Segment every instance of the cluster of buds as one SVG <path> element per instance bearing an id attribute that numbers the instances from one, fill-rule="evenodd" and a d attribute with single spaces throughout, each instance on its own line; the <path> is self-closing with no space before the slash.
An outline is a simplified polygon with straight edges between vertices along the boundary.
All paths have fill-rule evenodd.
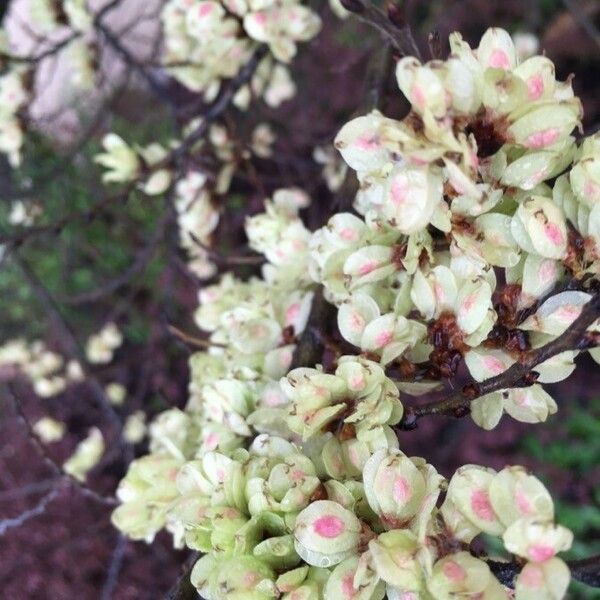
<path id="1" fill-rule="evenodd" d="M 210 244 L 210 236 L 217 226 L 219 221 L 219 213 L 213 202 L 210 192 L 206 186 L 207 176 L 199 171 L 189 171 L 177 184 L 176 188 L 175 203 L 180 240 L 180 245 L 186 250 L 189 259 L 188 264 L 191 271 L 201 278 L 208 278 L 215 274 L 216 267 L 210 260 L 207 248 Z"/>
<path id="2" fill-rule="evenodd" d="M 104 151 L 96 156 L 94 160 L 106 169 L 102 177 L 104 183 L 131 183 L 139 180 L 138 186 L 147 195 L 160 195 L 170 187 L 172 176 L 171 171 L 163 165 L 168 156 L 168 150 L 156 142 L 144 147 L 137 146 L 132 148 L 121 137 L 114 133 L 108 133 L 102 140 Z"/>
<path id="3" fill-rule="evenodd" d="M 77 361 L 71 360 L 67 361 L 62 355 L 50 349 L 40 340 L 29 343 L 22 339 L 16 339 L 6 342 L 0 349 L 0 367 L 7 366 L 15 367 L 21 371 L 31 383 L 36 394 L 41 397 L 46 398 L 54 396 L 63 392 L 69 384 L 79 382 L 84 378 L 81 366 Z"/>
<path id="4" fill-rule="evenodd" d="M 393 381 L 386 376 L 384 371 L 377 363 L 354 356 L 344 356 L 337 361 L 339 365 L 334 374 L 327 374 L 317 369 L 307 368 L 293 369 L 281 382 L 281 387 L 290 403 L 289 415 L 286 420 L 290 429 L 302 436 L 305 440 L 324 432 L 329 426 L 337 422 L 341 428 L 344 423 L 351 426 L 359 440 L 371 440 L 376 437 L 385 438 L 384 425 L 395 425 L 402 418 L 403 410 L 398 391 Z"/>
<path id="5" fill-rule="evenodd" d="M 85 348 L 86 356 L 89 362 L 99 364 L 105 364 L 112 361 L 115 350 L 122 344 L 123 340 L 122 334 L 115 323 L 109 322 L 97 333 L 90 336 L 87 341 Z"/>
<path id="6" fill-rule="evenodd" d="M 242 0 L 170 0 L 165 6 L 162 13 L 165 47 L 165 64 L 171 74 L 190 89 L 203 93 L 207 101 L 214 99 L 219 91 L 223 80 L 235 77 L 261 43 L 268 45 L 270 53 L 262 59 L 251 81 L 238 92 L 234 101 L 241 108 L 246 108 L 251 98 L 262 96 L 269 105 L 276 106 L 294 95 L 295 87 L 285 63 L 289 63 L 297 52 L 296 44 L 313 38 L 320 30 L 320 20 L 316 13 L 296 0 L 258 2 Z"/>
<path id="7" fill-rule="evenodd" d="M 301 277 L 305 272 L 308 259 L 308 245 L 311 233 L 304 225 L 299 215 L 299 211 L 309 205 L 310 199 L 305 192 L 297 188 L 283 188 L 275 191 L 272 200 L 265 200 L 266 211 L 247 219 L 245 228 L 250 247 L 265 256 L 271 265 L 280 269 L 285 268 L 287 274 L 291 268 Z"/>
<path id="8" fill-rule="evenodd" d="M 481 532 L 501 538 L 505 548 L 525 561 L 516 580 L 516 597 L 526 599 L 537 593 L 539 598 L 561 597 L 570 579 L 568 567 L 556 555 L 570 547 L 572 534 L 555 523 L 552 499 L 541 482 L 520 467 L 507 467 L 498 473 L 472 464 L 460 468 L 448 483 L 423 458 L 408 457 L 396 448 L 382 448 L 372 452 L 361 470 L 334 478 L 324 472 L 321 463 L 306 456 L 307 448 L 273 436 L 258 435 L 247 451 L 239 448 L 228 453 L 208 452 L 186 462 L 156 453 L 133 462 L 117 493 L 124 503 L 113 514 L 113 522 L 134 539 L 151 539 L 160 528 L 168 527 L 178 542 L 205 554 L 195 565 L 191 578 L 200 593 L 209 600 L 219 600 L 235 594 L 243 599 L 253 589 L 253 598 L 360 598 L 380 600 L 387 594 L 390 598 L 425 598 L 445 600 L 458 594 L 490 600 L 510 598 L 510 592 L 498 581 L 485 561 L 475 557 L 466 549 Z"/>
<path id="9" fill-rule="evenodd" d="M 178 495 L 175 479 L 182 462 L 168 455 L 156 455 L 150 454 L 136 460 L 130 464 L 126 477 L 121 481 L 117 490 L 117 497 L 122 503 L 112 514 L 112 523 L 132 539 L 151 542 L 158 531 L 164 528 L 166 524 L 166 509 Z"/>
<path id="10" fill-rule="evenodd" d="M 79 481 L 85 481 L 87 475 L 98 463 L 102 457 L 105 447 L 103 435 L 97 427 L 94 427 L 89 430 L 88 436 L 78 444 L 73 453 L 63 464 L 63 471 L 72 477 Z"/>

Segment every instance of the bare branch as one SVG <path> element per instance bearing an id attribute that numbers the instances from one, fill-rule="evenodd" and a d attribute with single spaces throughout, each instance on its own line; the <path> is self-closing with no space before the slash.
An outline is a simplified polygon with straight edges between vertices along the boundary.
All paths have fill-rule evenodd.
<path id="1" fill-rule="evenodd" d="M 200 557 L 199 553 L 193 553 L 186 562 L 183 567 L 183 573 L 166 595 L 164 596 L 164 600 L 203 600 L 202 596 L 199 595 L 196 589 L 192 584 L 190 580 L 190 575 L 195 563 Z"/>
<path id="2" fill-rule="evenodd" d="M 266 260 L 260 255 L 222 255 L 219 251 L 204 244 L 191 230 L 188 234 L 189 234 L 194 244 L 206 252 L 209 259 L 210 259 L 214 262 L 224 265 L 262 265 Z"/>
<path id="3" fill-rule="evenodd" d="M 169 332 L 186 343 L 192 346 L 207 349 L 214 347 L 222 348 L 226 348 L 227 346 L 208 340 L 195 337 L 184 332 L 178 328 L 170 324 L 167 327 Z"/>
<path id="4" fill-rule="evenodd" d="M 101 600 L 112 600 L 117 584 L 119 575 L 121 571 L 126 548 L 127 544 L 127 540 L 123 534 L 119 533 L 114 549 L 111 556 L 111 560 L 109 565 L 105 582 L 101 594 Z"/>
<path id="5" fill-rule="evenodd" d="M 16 517 L 0 520 L 0 536 L 4 535 L 9 529 L 19 527 L 29 520 L 44 513 L 49 503 L 58 495 L 59 491 L 58 489 L 53 489 L 46 494 L 45 494 L 39 502 L 32 508 L 25 511 Z"/>
<path id="6" fill-rule="evenodd" d="M 585 559 L 580 560 L 566 561 L 571 573 L 572 578 L 591 587 L 600 587 L 600 555 L 596 555 Z M 504 562 L 492 560 L 486 560 L 486 561 L 492 572 L 501 583 L 507 587 L 514 588 L 516 578 L 523 566 L 515 562 Z"/>

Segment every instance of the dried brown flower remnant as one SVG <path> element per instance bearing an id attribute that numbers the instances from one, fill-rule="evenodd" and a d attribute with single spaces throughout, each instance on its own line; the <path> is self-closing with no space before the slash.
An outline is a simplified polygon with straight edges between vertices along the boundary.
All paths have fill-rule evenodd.
<path id="1" fill-rule="evenodd" d="M 435 346 L 429 357 L 432 365 L 430 375 L 437 377 L 443 377 L 448 378 L 455 374 L 463 354 L 469 349 L 463 338 L 464 335 L 456 321 L 456 316 L 452 313 L 442 313 L 438 319 L 429 325 L 428 330 L 428 341 Z"/>

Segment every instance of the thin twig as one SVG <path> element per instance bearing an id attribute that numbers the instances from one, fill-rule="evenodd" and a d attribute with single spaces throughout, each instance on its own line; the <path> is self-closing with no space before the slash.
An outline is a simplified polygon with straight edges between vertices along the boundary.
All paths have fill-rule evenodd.
<path id="1" fill-rule="evenodd" d="M 194 243 L 194 244 L 206 252 L 208 258 L 214 262 L 224 265 L 262 265 L 265 261 L 264 257 L 257 255 L 249 255 L 245 256 L 239 255 L 227 255 L 221 254 L 218 250 L 209 247 L 200 240 L 192 231 L 186 231 Z"/>
<path id="2" fill-rule="evenodd" d="M 56 488 L 51 490 L 43 496 L 36 506 L 23 512 L 16 517 L 0 520 L 0 536 L 4 535 L 9 529 L 19 527 L 29 520 L 44 513 L 48 505 L 59 493 L 59 489 Z"/>
<path id="3" fill-rule="evenodd" d="M 57 300 L 62 303 L 71 305 L 94 302 L 114 293 L 120 288 L 128 284 L 135 276 L 144 271 L 151 261 L 158 247 L 164 236 L 164 233 L 171 216 L 167 211 L 163 216 L 158 223 L 155 230 L 146 244 L 138 253 L 133 261 L 121 274 L 91 290 L 74 295 L 68 296 L 57 296 Z"/>
<path id="4" fill-rule="evenodd" d="M 8 384 L 4 387 L 6 387 L 7 394 L 12 400 L 17 416 L 27 430 L 29 440 L 46 465 L 56 477 L 55 481 L 57 485 L 61 480 L 66 482 L 86 496 L 104 505 L 113 506 L 117 504 L 116 498 L 101 495 L 90 487 L 84 482 L 78 480 L 65 472 L 60 464 L 54 460 L 36 434 L 22 407 L 19 396 L 12 385 Z"/>
<path id="5" fill-rule="evenodd" d="M 169 332 L 186 343 L 192 346 L 201 348 L 208 349 L 215 347 L 220 348 L 226 348 L 227 346 L 208 340 L 195 337 L 184 332 L 178 328 L 170 324 L 167 327 Z"/>
<path id="6" fill-rule="evenodd" d="M 267 51 L 267 47 L 263 45 L 256 50 L 250 59 L 239 72 L 236 77 L 230 80 L 216 100 L 212 103 L 202 115 L 202 121 L 181 143 L 167 158 L 169 163 L 176 164 L 180 164 L 182 160 L 188 152 L 196 143 L 202 139 L 207 132 L 211 123 L 219 117 L 227 109 L 238 90 L 250 81 L 259 63 L 265 55 Z M 196 106 L 190 106 L 193 117 L 200 107 Z"/>
<path id="7" fill-rule="evenodd" d="M 413 36 L 412 31 L 405 18 L 404 12 L 401 7 L 391 1 L 388 7 L 387 15 L 369 0 L 341 0 L 343 6 L 349 11 L 353 13 L 359 18 L 378 30 L 392 45 L 399 54 L 405 56 L 413 56 L 421 60 L 421 54 Z"/>
<path id="8" fill-rule="evenodd" d="M 127 540 L 123 534 L 119 533 L 118 538 L 111 556 L 111 560 L 107 572 L 106 579 L 101 592 L 101 600 L 112 600 L 118 581 L 119 575 L 121 571 L 127 545 Z"/>

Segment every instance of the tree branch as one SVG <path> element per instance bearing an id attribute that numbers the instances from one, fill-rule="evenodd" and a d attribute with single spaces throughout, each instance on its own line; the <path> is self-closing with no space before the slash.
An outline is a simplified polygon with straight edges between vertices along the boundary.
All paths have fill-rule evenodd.
<path id="1" fill-rule="evenodd" d="M 582 583 L 592 587 L 600 587 L 600 555 L 599 555 L 580 560 L 566 561 L 571 573 L 572 578 Z M 497 579 L 504 585 L 511 588 L 515 587 L 516 578 L 522 569 L 522 565 L 515 562 L 506 562 L 491 560 L 486 560 L 486 562 Z"/>
<path id="2" fill-rule="evenodd" d="M 562 335 L 541 347 L 526 353 L 507 370 L 482 382 L 472 382 L 465 386 L 461 392 L 442 399 L 433 401 L 419 406 L 406 407 L 402 421 L 394 427 L 401 430 L 411 430 L 416 428 L 418 419 L 427 415 L 444 415 L 459 418 L 469 414 L 471 402 L 480 397 L 500 390 L 530 385 L 531 381 L 527 379 L 532 370 L 538 365 L 558 354 L 570 350 L 580 350 L 587 349 L 592 345 L 596 345 L 595 336 L 586 334 L 586 330 L 600 317 L 600 293 L 595 293 L 592 298 L 583 308 L 579 316 Z"/>
<path id="3" fill-rule="evenodd" d="M 267 46 L 261 45 L 254 53 L 250 59 L 233 79 L 228 82 L 218 97 L 207 109 L 201 116 L 201 122 L 181 143 L 166 159 L 167 164 L 179 164 L 194 144 L 201 140 L 207 132 L 211 123 L 219 117 L 227 108 L 240 88 L 250 81 L 259 63 L 267 52 Z M 194 116 L 199 107 L 194 106 L 190 107 L 191 113 L 190 117 Z M 162 162 L 158 165 L 166 166 Z"/>
<path id="4" fill-rule="evenodd" d="M 205 600 L 198 593 L 196 589 L 192 584 L 190 578 L 191 572 L 196 561 L 200 558 L 200 554 L 196 552 L 193 552 L 184 564 L 183 573 L 164 597 L 164 600 Z"/>
<path id="5" fill-rule="evenodd" d="M 294 352 L 290 369 L 301 367 L 311 367 L 320 362 L 322 358 L 324 347 L 324 343 L 323 328 L 334 319 L 335 313 L 335 308 L 328 302 L 324 298 L 322 288 L 318 288 L 314 293 L 311 309 L 306 326 L 299 339 Z"/>

